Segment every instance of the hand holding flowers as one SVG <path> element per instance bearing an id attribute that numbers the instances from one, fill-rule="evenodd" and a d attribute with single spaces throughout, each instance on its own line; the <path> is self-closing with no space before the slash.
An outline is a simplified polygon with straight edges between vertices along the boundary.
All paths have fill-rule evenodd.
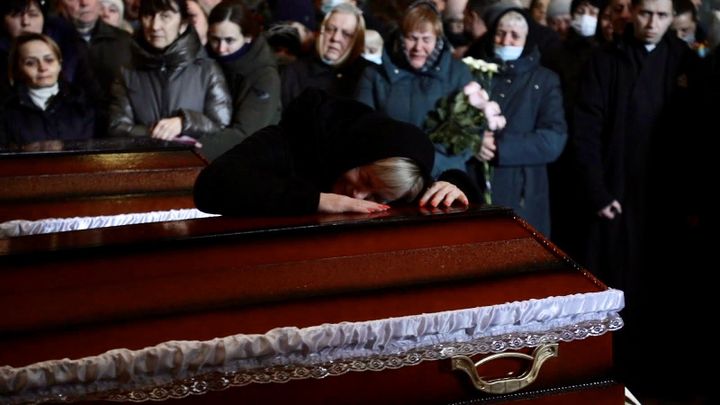
<path id="1" fill-rule="evenodd" d="M 488 162 L 496 156 L 495 132 L 504 128 L 507 123 L 497 102 L 490 100 L 489 90 L 491 86 L 492 75 L 498 71 L 498 66 L 479 59 L 466 58 L 462 61 L 469 66 L 477 80 L 469 83 L 464 87 L 462 92 L 457 94 L 453 97 L 444 97 L 438 103 L 436 110 L 430 112 L 426 121 L 430 140 L 443 146 L 446 151 L 453 155 L 460 155 L 468 152 L 479 160 L 483 162 L 485 181 L 484 199 L 487 204 L 491 202 L 490 180 L 492 175 L 491 168 Z"/>

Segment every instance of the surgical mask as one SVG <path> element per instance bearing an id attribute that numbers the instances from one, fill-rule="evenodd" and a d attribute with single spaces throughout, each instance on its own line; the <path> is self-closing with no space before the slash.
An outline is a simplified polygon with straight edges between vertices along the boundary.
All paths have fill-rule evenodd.
<path id="1" fill-rule="evenodd" d="M 695 43 L 696 38 L 694 33 L 690 33 L 686 36 L 680 38 L 688 44 L 691 45 Z"/>
<path id="2" fill-rule="evenodd" d="M 500 59 L 505 62 L 506 61 L 510 61 L 518 59 L 522 53 L 524 46 L 504 46 L 496 45 L 494 51 L 495 55 Z"/>
<path id="3" fill-rule="evenodd" d="M 362 56 L 365 59 L 375 64 L 380 65 L 382 64 L 382 53 L 370 54 L 372 53 L 363 53 Z"/>
<path id="4" fill-rule="evenodd" d="M 586 14 L 582 14 L 575 16 L 571 23 L 572 28 L 579 34 L 584 37 L 589 37 L 595 35 L 598 19 L 597 17 Z"/>
<path id="5" fill-rule="evenodd" d="M 323 0 L 323 2 L 321 8 L 322 13 L 325 14 L 329 13 L 334 7 L 338 5 L 347 2 L 344 0 Z"/>

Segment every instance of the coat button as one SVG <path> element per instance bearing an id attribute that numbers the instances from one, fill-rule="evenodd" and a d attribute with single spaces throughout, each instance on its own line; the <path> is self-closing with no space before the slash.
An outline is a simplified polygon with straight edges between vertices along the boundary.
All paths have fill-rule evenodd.
<path id="1" fill-rule="evenodd" d="M 510 79 L 506 79 L 506 83 L 511 84 L 512 82 L 512 80 Z"/>
<path id="2" fill-rule="evenodd" d="M 499 96 L 499 97 L 504 98 L 505 96 L 505 94 L 504 93 L 500 93 Z"/>
<path id="3" fill-rule="evenodd" d="M 514 69 L 514 64 L 509 64 L 509 68 Z"/>
<path id="4" fill-rule="evenodd" d="M 338 73 L 336 77 L 338 78 L 342 78 L 343 77 L 342 73 Z"/>
<path id="5" fill-rule="evenodd" d="M 394 73 L 397 74 L 399 74 L 399 69 L 394 69 Z"/>
<path id="6" fill-rule="evenodd" d="M 535 90 L 538 90 L 539 89 L 539 85 L 536 84 L 533 86 Z"/>

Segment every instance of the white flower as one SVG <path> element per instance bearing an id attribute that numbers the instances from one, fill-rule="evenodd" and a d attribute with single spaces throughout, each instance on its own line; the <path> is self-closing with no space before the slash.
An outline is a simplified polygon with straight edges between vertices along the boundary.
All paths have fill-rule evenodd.
<path id="1" fill-rule="evenodd" d="M 477 59 L 470 57 L 466 57 L 461 60 L 473 70 L 476 71 L 480 70 L 483 73 L 497 73 L 499 69 L 498 65 L 494 63 L 489 63 L 481 59 Z"/>

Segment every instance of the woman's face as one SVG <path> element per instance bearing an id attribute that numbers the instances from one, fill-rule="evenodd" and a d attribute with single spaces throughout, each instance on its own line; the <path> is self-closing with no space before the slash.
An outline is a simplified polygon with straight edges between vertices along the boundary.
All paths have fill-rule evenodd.
<path id="1" fill-rule="evenodd" d="M 413 31 L 404 34 L 403 39 L 405 48 L 406 56 L 411 66 L 415 69 L 419 69 L 424 66 L 428 58 L 435 48 L 437 41 L 437 35 L 430 23 L 426 23 L 419 26 Z"/>
<path id="2" fill-rule="evenodd" d="M 611 0 L 609 8 L 610 8 L 610 14 L 613 26 L 613 30 L 619 34 L 623 33 L 626 25 L 631 21 L 631 0 Z"/>
<path id="3" fill-rule="evenodd" d="M 141 21 L 145 40 L 153 47 L 160 50 L 165 49 L 175 41 L 188 26 L 183 22 L 179 11 L 173 10 L 164 10 L 151 15 L 145 15 L 141 16 Z M 175 8 L 178 5 L 174 4 Z"/>
<path id="4" fill-rule="evenodd" d="M 53 86 L 57 83 L 61 67 L 61 63 L 58 57 L 53 51 L 48 44 L 39 40 L 33 40 L 22 45 L 18 51 L 18 66 L 21 73 L 27 86 L 31 88 L 41 88 Z"/>
<path id="5" fill-rule="evenodd" d="M 353 43 L 357 28 L 357 18 L 351 14 L 340 12 L 334 12 L 328 19 L 324 26 L 320 35 L 321 47 L 321 57 L 327 61 L 334 62 L 342 58 L 350 49 L 350 47 Z"/>
<path id="6" fill-rule="evenodd" d="M 242 34 L 240 26 L 233 22 L 227 21 L 211 24 L 208 33 L 208 43 L 213 51 L 218 55 L 223 56 L 232 54 L 239 50 L 246 42 L 245 38 Z"/>
<path id="7" fill-rule="evenodd" d="M 5 16 L 3 22 L 6 29 L 11 38 L 15 38 L 24 33 L 42 33 L 44 22 L 44 17 L 39 7 L 35 2 L 31 2 L 29 6 L 21 12 L 16 14 L 9 14 Z"/>
<path id="8" fill-rule="evenodd" d="M 601 13 L 599 18 L 599 22 L 602 36 L 607 41 L 612 41 L 613 37 L 613 31 L 614 33 L 612 18 L 612 12 L 610 7 L 606 7 Z"/>
<path id="9" fill-rule="evenodd" d="M 367 165 L 354 168 L 344 173 L 335 183 L 332 188 L 332 193 L 344 195 L 358 199 L 372 201 L 380 203 L 391 202 L 402 198 L 402 195 L 394 195 L 376 179 Z"/>
<path id="10" fill-rule="evenodd" d="M 115 27 L 119 27 L 122 19 L 119 8 L 115 4 L 108 2 L 101 2 L 101 17 L 104 22 L 110 25 Z"/>
<path id="11" fill-rule="evenodd" d="M 520 21 L 503 17 L 498 24 L 494 39 L 495 45 L 508 46 L 524 47 L 528 32 L 527 26 Z"/>

